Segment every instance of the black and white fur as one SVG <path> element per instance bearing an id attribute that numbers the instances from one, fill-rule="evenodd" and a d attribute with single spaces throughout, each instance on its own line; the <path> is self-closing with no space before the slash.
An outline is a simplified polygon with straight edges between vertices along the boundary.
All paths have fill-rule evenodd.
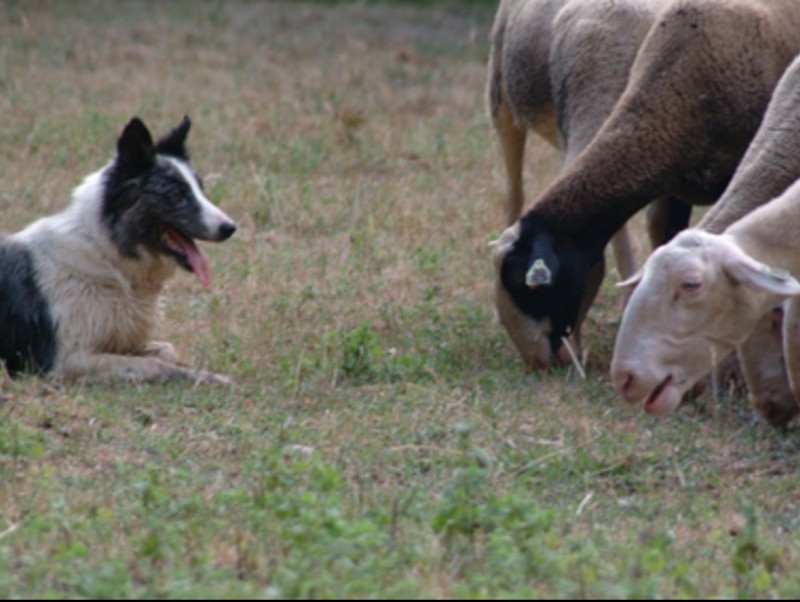
<path id="1" fill-rule="evenodd" d="M 205 196 L 200 179 L 189 166 L 185 142 L 191 124 L 188 118 L 156 144 L 141 119 L 131 119 L 118 139 L 116 155 L 105 167 L 87 177 L 74 192 L 72 202 L 64 211 L 39 220 L 17 233 L 0 240 L 0 359 L 10 374 L 35 373 L 70 380 L 149 382 L 186 378 L 200 382 L 228 382 L 227 377 L 180 366 L 173 345 L 150 341 L 157 320 L 159 295 L 177 265 L 195 273 L 204 285 L 210 284 L 210 266 L 193 240 L 224 241 L 236 231 L 235 223 Z"/>

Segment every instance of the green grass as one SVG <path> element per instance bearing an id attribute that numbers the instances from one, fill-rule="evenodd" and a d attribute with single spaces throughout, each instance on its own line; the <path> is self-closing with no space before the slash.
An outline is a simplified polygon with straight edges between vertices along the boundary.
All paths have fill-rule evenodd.
<path id="1" fill-rule="evenodd" d="M 7 233 L 65 205 L 71 188 L 106 161 L 125 122 L 138 114 L 158 135 L 191 115 L 190 150 L 210 194 L 241 225 L 235 237 L 223 245 L 205 245 L 216 274 L 210 291 L 180 272 L 166 290 L 158 338 L 173 341 L 189 364 L 231 375 L 237 383 L 231 388 L 58 386 L 36 378 L 0 382 L 0 598 L 273 598 L 562 598 L 721 597 L 796 598 L 800 593 L 798 431 L 774 431 L 759 421 L 744 400 L 721 401 L 706 397 L 659 421 L 616 399 L 606 373 L 622 301 L 611 273 L 586 326 L 589 374 L 584 381 L 571 368 L 538 375 L 524 371 L 510 341 L 492 321 L 492 270 L 487 244 L 502 228 L 504 183 L 498 146 L 483 107 L 485 68 L 494 2 L 458 2 L 58 2 L 41 0 L 0 4 L 0 218 Z M 558 155 L 532 139 L 525 182 L 532 197 L 558 173 Z"/>

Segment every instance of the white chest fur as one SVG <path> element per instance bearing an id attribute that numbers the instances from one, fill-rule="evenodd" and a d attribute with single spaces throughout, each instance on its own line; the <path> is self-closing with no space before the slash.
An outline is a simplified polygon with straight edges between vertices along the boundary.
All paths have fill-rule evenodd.
<path id="1" fill-rule="evenodd" d="M 138 354 L 149 340 L 158 317 L 158 301 L 165 282 L 174 273 L 176 266 L 173 260 L 142 251 L 140 258 L 123 258 L 99 222 L 99 206 L 84 199 L 73 204 L 64 212 L 39 220 L 13 237 L 24 243 L 32 252 L 37 274 L 37 281 L 48 302 L 57 329 L 58 355 L 57 364 L 67 354 L 77 351 L 92 353 Z"/>

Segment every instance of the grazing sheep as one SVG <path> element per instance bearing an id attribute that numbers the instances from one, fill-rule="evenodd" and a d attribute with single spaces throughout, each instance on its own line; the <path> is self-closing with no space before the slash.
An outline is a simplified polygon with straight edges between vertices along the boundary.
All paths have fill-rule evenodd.
<path id="1" fill-rule="evenodd" d="M 725 193 L 693 231 L 688 231 L 650 257 L 639 274 L 628 283 L 637 286 L 625 311 L 616 344 L 611 372 L 616 389 L 629 401 L 647 400 L 645 409 L 652 413 L 668 413 L 676 406 L 681 394 L 707 373 L 727 349 L 736 344 L 754 408 L 771 424 L 781 427 L 800 411 L 792 389 L 798 378 L 797 304 L 791 302 L 785 318 L 775 299 L 747 286 L 735 286 L 727 267 L 742 251 L 721 252 L 733 241 L 746 250 L 756 246 L 752 256 L 791 268 L 788 259 L 798 252 L 794 241 L 798 223 L 797 184 L 786 190 L 800 175 L 800 56 L 794 60 L 780 80 L 759 129 Z M 787 380 L 782 354 L 785 346 L 792 388 Z M 784 191 L 782 197 L 751 213 Z M 755 315 L 741 316 L 741 311 L 756 311 Z M 788 279 L 779 283 L 786 288 L 793 282 Z M 766 227 L 769 234 L 759 237 Z"/>
<path id="2" fill-rule="evenodd" d="M 800 181 L 778 198 L 741 219 L 721 234 L 713 234 L 697 229 L 683 231 L 668 245 L 655 251 L 636 282 L 617 341 L 617 352 L 612 363 L 612 378 L 616 388 L 630 402 L 644 401 L 647 413 L 665 415 L 677 407 L 684 392 L 710 371 L 714 363 L 745 341 L 759 319 L 785 298 L 800 294 L 800 283 L 790 273 L 800 273 L 800 252 L 794 239 L 800 218 Z"/>
<path id="3" fill-rule="evenodd" d="M 595 296 L 605 247 L 614 233 L 637 211 L 654 198 L 672 196 L 692 204 L 712 203 L 722 193 L 758 127 L 775 84 L 800 47 L 800 3 L 795 0 L 671 0 L 656 17 L 637 54 L 624 92 L 597 134 L 572 163 L 539 197 L 530 210 L 502 236 L 502 255 L 496 256 L 498 313 L 513 339 L 509 325 L 525 329 L 523 357 L 542 367 L 563 358 L 562 339 L 577 328 Z"/>
<path id="4" fill-rule="evenodd" d="M 697 227 L 718 234 L 738 219 L 781 193 L 800 176 L 800 109 L 800 58 L 796 58 L 787 69 L 776 88 L 762 123 L 723 198 L 705 216 Z M 737 348 L 753 408 L 773 426 L 783 426 L 800 412 L 800 407 L 787 379 L 783 356 L 784 346 L 782 331 L 790 328 L 791 322 L 784 322 L 782 307 L 777 306 L 760 320 L 747 340 Z M 795 341 L 791 338 L 785 342 L 794 349 Z"/>
<path id="5" fill-rule="evenodd" d="M 498 10 L 492 34 L 492 51 L 489 63 L 487 92 L 489 109 L 500 141 L 505 162 L 508 188 L 506 206 L 508 224 L 514 224 L 521 215 L 524 199 L 522 175 L 527 129 L 531 129 L 562 150 L 564 157 L 562 170 L 567 168 L 592 139 L 615 105 L 627 82 L 629 71 L 639 46 L 650 28 L 661 0 L 503 0 Z M 517 310 L 504 288 L 496 286 L 498 316 L 528 364 L 535 365 L 549 362 L 549 349 L 540 359 L 536 342 L 540 335 L 538 328 L 529 329 L 529 320 Z M 623 278 L 631 276 L 635 268 L 633 252 L 624 224 L 611 241 L 618 270 Z M 518 235 L 512 227 L 494 246 L 493 257 L 500 264 Z M 659 201 L 650 221 L 662 220 L 669 201 Z M 601 264 L 591 275 L 592 287 L 599 287 L 605 271 Z"/>

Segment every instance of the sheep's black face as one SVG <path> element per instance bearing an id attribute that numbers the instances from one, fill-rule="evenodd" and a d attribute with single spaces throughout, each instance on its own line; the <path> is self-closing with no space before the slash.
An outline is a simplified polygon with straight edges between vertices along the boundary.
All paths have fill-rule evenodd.
<path id="1" fill-rule="evenodd" d="M 602 255 L 582 248 L 574 241 L 555 236 L 534 216 L 529 214 L 521 220 L 519 237 L 504 258 L 500 267 L 500 282 L 515 306 L 524 316 L 538 323 L 537 328 L 542 338 L 546 336 L 551 356 L 557 356 L 563 344 L 563 339 L 575 329 L 587 290 L 589 275 L 593 267 L 602 261 Z M 534 355 L 523 350 L 511 331 L 511 335 L 524 357 Z M 501 314 L 501 319 L 507 329 L 511 328 Z M 535 362 L 544 366 L 544 361 Z"/>

